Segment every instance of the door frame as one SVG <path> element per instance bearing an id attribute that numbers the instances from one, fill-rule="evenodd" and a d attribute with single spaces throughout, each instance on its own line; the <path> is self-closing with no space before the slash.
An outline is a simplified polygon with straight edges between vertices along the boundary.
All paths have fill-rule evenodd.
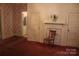
<path id="1" fill-rule="evenodd" d="M 21 12 L 21 34 L 22 36 L 25 36 L 23 35 L 23 21 L 22 21 L 23 17 L 22 18 L 23 15 L 22 12 L 27 12 L 27 11 L 23 11 Z M 26 23 L 26 26 L 27 26 L 27 23 Z M 26 18 L 26 19 L 28 19 Z M 27 22 L 27 20 L 26 21 Z M 26 30 L 28 30 L 26 29 Z M 27 31 L 26 32 L 27 32 Z"/>
<path id="2" fill-rule="evenodd" d="M 5 39 L 3 37 L 3 31 L 4 33 L 3 29 L 4 31 L 3 25 L 4 21 L 3 23 L 3 10 L 4 9 L 0 8 L 1 18 L 1 40 Z"/>

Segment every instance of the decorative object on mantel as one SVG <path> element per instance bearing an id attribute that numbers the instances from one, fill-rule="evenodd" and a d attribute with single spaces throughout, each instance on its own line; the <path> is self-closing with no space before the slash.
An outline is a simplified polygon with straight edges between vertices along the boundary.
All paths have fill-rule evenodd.
<path id="1" fill-rule="evenodd" d="M 57 26 L 59 25 L 64 26 L 62 25 L 67 25 L 63 22 L 59 22 L 58 20 L 58 16 L 55 14 L 51 15 L 53 14 L 50 15 L 50 20 L 44 22 L 44 24 L 49 25 L 57 25 Z"/>
<path id="2" fill-rule="evenodd" d="M 50 16 L 54 23 L 55 22 L 56 22 L 58 18 L 55 14 L 54 15 L 50 15 Z"/>

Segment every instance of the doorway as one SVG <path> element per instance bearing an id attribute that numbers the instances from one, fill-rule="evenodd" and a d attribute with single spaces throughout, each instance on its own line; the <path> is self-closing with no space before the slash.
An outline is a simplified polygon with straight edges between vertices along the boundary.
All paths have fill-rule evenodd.
<path id="1" fill-rule="evenodd" d="M 22 24 L 21 23 L 22 26 L 22 36 L 27 37 L 27 11 L 23 11 L 22 14 L 22 22 L 21 20 Z"/>

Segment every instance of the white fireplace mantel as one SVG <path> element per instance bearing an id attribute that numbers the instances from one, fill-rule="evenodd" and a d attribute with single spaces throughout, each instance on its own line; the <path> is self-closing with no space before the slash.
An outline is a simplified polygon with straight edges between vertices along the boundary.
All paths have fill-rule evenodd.
<path id="1" fill-rule="evenodd" d="M 60 23 L 54 22 L 45 22 L 45 24 L 57 25 L 66 25 L 64 23 Z"/>

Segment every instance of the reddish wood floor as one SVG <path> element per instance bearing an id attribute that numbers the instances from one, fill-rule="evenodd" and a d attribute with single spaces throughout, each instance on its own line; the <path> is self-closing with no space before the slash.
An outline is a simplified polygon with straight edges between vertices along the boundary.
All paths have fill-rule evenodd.
<path id="1" fill-rule="evenodd" d="M 65 56 L 72 55 L 70 56 L 75 55 L 79 55 L 79 49 L 77 48 L 69 47 L 55 46 L 57 45 L 53 46 L 50 46 L 35 42 L 29 41 L 26 40 L 28 39 L 21 37 L 14 37 L 1 41 L 0 42 L 0 55 L 3 56 Z M 71 52 L 71 50 L 72 50 L 72 51 Z"/>

